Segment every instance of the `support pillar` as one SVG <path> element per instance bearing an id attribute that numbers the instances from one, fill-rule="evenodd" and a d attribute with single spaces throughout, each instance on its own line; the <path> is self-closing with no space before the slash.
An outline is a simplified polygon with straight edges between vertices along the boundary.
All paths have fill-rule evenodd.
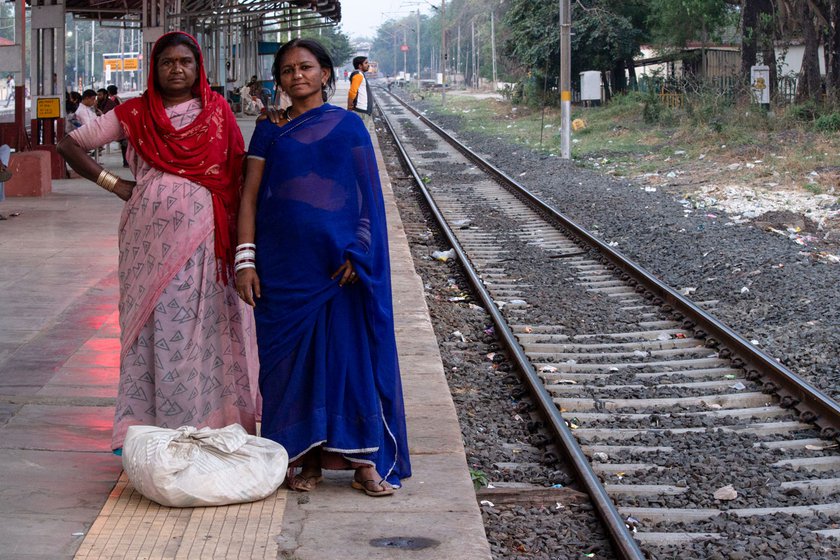
<path id="1" fill-rule="evenodd" d="M 166 0 L 143 0 L 143 8 L 141 25 L 142 29 L 142 51 L 141 49 L 142 63 L 140 64 L 141 72 L 141 81 L 139 81 L 138 86 L 141 90 L 145 89 L 146 73 L 150 63 L 152 49 L 155 43 L 166 31 L 167 22 L 166 5 Z"/>
<path id="2" fill-rule="evenodd" d="M 31 108 L 31 149 L 50 152 L 52 179 L 65 178 L 65 163 L 55 148 L 64 133 L 64 86 L 65 34 L 65 7 L 64 0 L 31 0 L 31 46 L 30 83 L 32 103 Z"/>

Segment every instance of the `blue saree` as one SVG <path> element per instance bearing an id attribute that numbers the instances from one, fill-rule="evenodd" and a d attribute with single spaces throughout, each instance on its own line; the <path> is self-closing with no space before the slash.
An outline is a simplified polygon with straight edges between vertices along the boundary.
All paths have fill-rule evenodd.
<path id="1" fill-rule="evenodd" d="M 328 104 L 304 113 L 281 128 L 266 120 L 257 125 L 249 149 L 249 156 L 266 160 L 257 203 L 256 229 L 257 267 L 262 292 L 255 309 L 260 367 L 259 382 L 263 400 L 262 435 L 285 446 L 292 464 L 313 447 L 322 445 L 322 456 L 337 460 L 347 469 L 353 463 L 373 464 L 382 477 L 395 486 L 411 474 L 401 385 L 394 333 L 387 232 L 379 175 L 369 134 L 358 115 Z M 339 287 L 338 280 L 329 278 L 348 258 L 352 263 L 360 281 Z M 335 461 L 324 459 L 324 468 L 335 468 Z"/>

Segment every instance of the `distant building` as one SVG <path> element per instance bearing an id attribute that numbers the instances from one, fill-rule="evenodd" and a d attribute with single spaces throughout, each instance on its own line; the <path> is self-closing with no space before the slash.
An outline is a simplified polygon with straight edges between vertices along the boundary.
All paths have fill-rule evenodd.
<path id="1" fill-rule="evenodd" d="M 699 43 L 690 43 L 685 47 L 677 51 L 660 54 L 653 48 L 649 46 L 641 46 L 642 55 L 634 60 L 637 77 L 657 75 L 663 78 L 682 78 L 688 76 L 693 76 L 699 78 L 716 78 L 737 76 L 740 70 L 740 45 L 703 45 Z"/>
<path id="2" fill-rule="evenodd" d="M 663 54 L 652 47 L 645 45 L 641 46 L 642 54 L 634 60 L 637 76 L 648 76 L 656 74 L 664 78 L 679 78 L 689 75 L 704 78 L 717 78 L 737 76 L 740 71 L 740 45 L 732 44 L 703 45 L 699 43 L 689 43 L 686 47 L 680 50 Z M 786 44 L 776 43 L 776 56 L 779 61 L 778 72 L 779 77 L 796 77 L 801 69 L 805 46 L 798 40 Z M 818 55 L 821 75 L 825 75 L 825 59 L 823 49 L 820 45 Z M 763 63 L 759 52 L 759 64 Z"/>

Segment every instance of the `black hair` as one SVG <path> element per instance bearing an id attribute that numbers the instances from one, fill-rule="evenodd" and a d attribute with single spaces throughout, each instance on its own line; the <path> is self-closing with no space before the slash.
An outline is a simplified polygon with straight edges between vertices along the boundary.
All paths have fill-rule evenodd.
<path id="1" fill-rule="evenodd" d="M 97 92 L 92 89 L 87 89 L 83 91 L 82 95 L 82 99 L 93 97 L 96 97 L 96 93 Z"/>
<path id="2" fill-rule="evenodd" d="M 117 95 L 118 91 L 118 89 L 116 85 L 108 85 L 107 90 L 108 94 L 113 95 Z"/>
<path id="3" fill-rule="evenodd" d="M 317 41 L 312 39 L 293 39 L 280 47 L 275 56 L 274 62 L 272 66 L 272 75 L 276 84 L 280 85 L 282 59 L 292 48 L 303 48 L 309 51 L 316 59 L 321 67 L 329 70 L 329 76 L 326 84 L 322 89 L 322 96 L 324 103 L 335 92 L 335 70 L 333 62 L 325 47 Z"/>
<path id="4" fill-rule="evenodd" d="M 96 91 L 97 95 L 99 93 L 103 93 L 107 94 L 108 93 L 106 89 L 104 88 L 100 88 Z"/>
<path id="5" fill-rule="evenodd" d="M 364 56 L 357 56 L 356 58 L 355 56 L 352 62 L 354 69 L 358 69 L 364 62 L 368 60 L 368 57 Z"/>
<path id="6" fill-rule="evenodd" d="M 173 46 L 184 45 L 190 49 L 195 59 L 196 67 L 201 63 L 200 49 L 192 37 L 182 32 L 172 32 L 165 35 L 158 40 L 153 49 L 152 54 L 152 60 L 155 68 L 154 79 L 154 83 L 157 88 L 160 87 L 158 82 L 157 71 L 159 59 L 164 50 Z M 198 73 L 195 78 L 198 79 Z"/>

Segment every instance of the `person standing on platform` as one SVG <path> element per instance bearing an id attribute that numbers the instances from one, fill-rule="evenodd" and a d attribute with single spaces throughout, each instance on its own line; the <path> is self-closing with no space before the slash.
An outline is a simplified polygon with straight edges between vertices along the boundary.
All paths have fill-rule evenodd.
<path id="1" fill-rule="evenodd" d="M 16 87 L 14 78 L 12 74 L 8 74 L 6 83 L 7 93 L 6 103 L 5 106 L 8 107 L 10 103 L 14 98 L 15 92 L 15 87 Z"/>
<path id="2" fill-rule="evenodd" d="M 239 243 L 235 258 L 238 290 L 245 303 L 254 306 L 260 359 L 260 389 L 263 400 L 262 435 L 282 444 L 289 452 L 290 466 L 301 471 L 287 480 L 291 489 L 304 492 L 313 490 L 323 478 L 322 469 L 355 469 L 352 487 L 371 496 L 388 496 L 411 474 L 401 384 L 394 331 L 385 207 L 371 138 L 357 115 L 324 102 L 335 87 L 334 66 L 325 48 L 313 39 L 294 39 L 277 51 L 272 70 L 275 81 L 291 98 L 291 107 L 258 123 L 250 143 L 239 223 Z"/>
<path id="3" fill-rule="evenodd" d="M 118 95 L 118 87 L 112 84 L 107 87 L 107 91 L 109 98 L 112 102 L 115 107 L 123 102 Z"/>
<path id="4" fill-rule="evenodd" d="M 107 113 L 115 107 L 115 103 L 111 99 L 108 94 L 108 90 L 104 88 L 100 88 L 96 93 L 96 111 L 97 115 L 101 115 Z"/>
<path id="5" fill-rule="evenodd" d="M 370 66 L 367 57 L 362 56 L 358 56 L 353 59 L 354 70 L 350 75 L 350 88 L 348 94 L 347 109 L 359 113 L 370 133 L 372 130 L 372 125 L 373 97 L 370 87 L 365 75 Z"/>
<path id="6" fill-rule="evenodd" d="M 154 425 L 173 429 L 185 425 L 219 428 L 236 422 L 255 434 L 258 372 L 252 311 L 238 299 L 233 280 L 233 245 L 236 239 L 235 224 L 240 198 L 245 141 L 226 101 L 209 88 L 199 47 L 191 35 L 178 31 L 165 34 L 152 47 L 147 92 L 64 137 L 58 147 L 59 152 L 78 173 L 126 201 L 119 227 L 119 259 L 121 351 L 120 376 L 111 448 L 119 450 L 130 425 Z M 126 155 L 137 182 L 125 180 L 100 167 L 84 151 L 126 137 L 130 145 Z"/>

